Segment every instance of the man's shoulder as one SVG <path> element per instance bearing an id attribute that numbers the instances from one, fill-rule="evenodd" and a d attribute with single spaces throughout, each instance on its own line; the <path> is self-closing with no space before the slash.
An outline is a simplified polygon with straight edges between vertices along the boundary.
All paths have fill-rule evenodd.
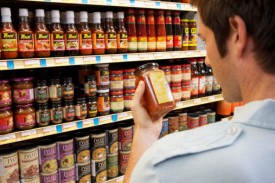
<path id="1" fill-rule="evenodd" d="M 227 122 L 220 122 L 213 124 L 187 131 L 175 133 L 167 136 L 163 138 L 158 141 L 150 148 L 146 154 L 150 156 L 151 162 L 153 166 L 158 164 L 171 158 L 178 156 L 182 156 L 190 154 L 201 153 L 207 151 L 232 145 L 238 138 L 241 134 L 242 130 L 239 125 L 233 123 Z"/>

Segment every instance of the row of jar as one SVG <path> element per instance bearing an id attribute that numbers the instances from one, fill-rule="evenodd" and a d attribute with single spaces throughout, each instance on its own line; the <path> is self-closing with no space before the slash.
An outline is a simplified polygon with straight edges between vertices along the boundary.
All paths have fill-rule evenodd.
<path id="1" fill-rule="evenodd" d="M 124 174 L 126 169 L 131 148 L 131 144 L 133 137 L 133 127 L 127 123 L 127 126 L 122 126 L 118 128 L 113 128 L 90 135 L 86 133 L 82 133 L 74 134 L 74 138 L 66 136 L 61 136 L 54 138 L 56 140 L 46 141 L 37 147 L 31 146 L 24 146 L 16 152 L 11 153 L 10 149 L 0 155 L 3 163 L 1 169 L 5 172 L 0 177 L 1 182 L 6 183 L 10 183 L 10 177 L 15 180 L 11 182 L 16 182 L 20 179 L 24 182 L 60 183 L 73 181 L 80 182 L 94 182 L 96 183 L 117 177 L 120 174 Z"/>

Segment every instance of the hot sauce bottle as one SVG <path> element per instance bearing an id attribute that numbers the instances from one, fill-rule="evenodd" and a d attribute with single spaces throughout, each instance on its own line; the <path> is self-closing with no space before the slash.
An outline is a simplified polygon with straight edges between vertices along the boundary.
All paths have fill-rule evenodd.
<path id="1" fill-rule="evenodd" d="M 79 29 L 80 39 L 80 48 L 79 53 L 82 55 L 91 55 L 92 53 L 92 33 L 90 29 L 89 30 L 88 21 L 88 13 L 85 11 L 81 11 L 80 14 L 80 25 Z"/>
<path id="2" fill-rule="evenodd" d="M 93 15 L 92 33 L 92 40 L 93 46 L 92 44 L 93 52 L 93 53 L 97 55 L 100 54 L 104 54 L 105 52 L 105 43 L 104 32 L 101 26 L 101 17 L 100 12 L 94 12 Z"/>
<path id="3" fill-rule="evenodd" d="M 64 56 L 65 48 L 65 37 L 63 29 L 60 24 L 60 14 L 59 10 L 52 10 L 51 12 L 52 22 L 51 39 L 51 52 L 52 56 Z"/>
<path id="4" fill-rule="evenodd" d="M 113 54 L 117 52 L 117 45 L 116 32 L 114 28 L 113 21 L 113 13 L 111 12 L 107 12 L 105 13 L 106 17 L 106 24 L 105 39 L 106 53 L 111 54 Z"/>
<path id="5" fill-rule="evenodd" d="M 2 22 L 1 31 L 1 35 L 2 41 L 1 39 L 2 54 L 2 58 L 6 59 L 10 59 L 17 58 L 18 56 L 17 33 L 14 28 L 12 24 L 11 16 L 11 12 L 10 8 L 4 7 L 2 7 L 1 10 Z"/>
<path id="6" fill-rule="evenodd" d="M 182 50 L 182 36 L 181 21 L 179 15 L 181 13 L 177 12 L 174 12 L 173 15 L 173 47 L 174 51 L 178 51 Z"/>
<path id="7" fill-rule="evenodd" d="M 124 12 L 118 12 L 117 15 L 117 41 L 118 53 L 127 53 L 128 51 L 128 34 L 125 27 L 124 18 Z"/>
<path id="8" fill-rule="evenodd" d="M 171 11 L 166 11 L 165 14 L 165 21 L 166 37 L 166 51 L 173 51 L 173 33 L 172 22 Z"/>
<path id="9" fill-rule="evenodd" d="M 147 49 L 149 52 L 153 52 L 156 51 L 156 38 L 155 23 L 154 12 L 153 10 L 149 10 L 148 9 L 146 18 L 147 32 Z"/>
<path id="10" fill-rule="evenodd" d="M 35 13 L 36 19 L 35 38 L 35 55 L 38 57 L 49 57 L 51 53 L 50 48 L 50 35 L 48 30 L 45 24 L 45 13 L 43 9 L 36 9 L 36 15 Z"/>
<path id="11" fill-rule="evenodd" d="M 166 51 L 166 32 L 165 23 L 164 14 L 163 16 L 164 12 L 165 11 L 159 10 L 157 11 L 156 22 L 156 29 L 157 45 L 157 51 Z"/>
<path id="12" fill-rule="evenodd" d="M 65 44 L 66 48 L 66 55 L 70 56 L 74 56 L 78 55 L 79 49 L 79 35 L 77 30 L 75 26 L 74 15 L 74 11 L 66 11 L 66 15 L 67 21 L 66 29 L 65 33 L 66 37 L 65 41 L 66 40 Z"/>
<path id="13" fill-rule="evenodd" d="M 137 31 L 138 47 L 138 52 L 147 52 L 147 38 L 146 21 L 145 17 L 144 13 L 145 15 L 145 10 L 138 10 L 137 13 L 138 13 L 137 20 Z"/>
<path id="14" fill-rule="evenodd" d="M 134 10 L 133 9 L 129 9 L 127 12 L 127 18 L 126 22 L 128 35 L 128 52 L 131 53 L 136 53 L 137 51 L 137 40 L 136 23 L 134 14 Z"/>
<path id="15" fill-rule="evenodd" d="M 20 8 L 19 11 L 19 19 L 20 23 L 19 24 L 18 37 L 18 41 L 19 57 L 23 58 L 27 58 L 34 57 L 34 40 L 33 31 L 32 31 L 28 21 L 28 11 L 29 10 Z"/>

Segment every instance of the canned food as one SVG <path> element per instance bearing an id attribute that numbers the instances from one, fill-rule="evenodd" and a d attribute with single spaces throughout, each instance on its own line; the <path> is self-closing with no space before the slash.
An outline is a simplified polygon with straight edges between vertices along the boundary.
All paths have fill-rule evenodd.
<path id="1" fill-rule="evenodd" d="M 119 165 L 120 171 L 119 169 L 120 174 L 125 174 L 128 162 L 128 161 L 131 151 L 120 151 L 119 156 Z"/>
<path id="2" fill-rule="evenodd" d="M 59 179 L 59 183 L 73 183 L 77 182 L 74 180 L 76 180 L 75 171 L 75 166 L 71 166 L 73 167 L 65 168 L 60 168 L 58 172 L 59 172 L 59 176 L 58 174 Z"/>
<path id="3" fill-rule="evenodd" d="M 165 136 L 168 135 L 168 125 L 169 127 L 168 123 L 168 119 L 163 119 L 162 129 L 160 134 L 160 138 Z"/>
<path id="4" fill-rule="evenodd" d="M 118 153 L 114 154 L 108 154 L 107 157 L 107 175 L 108 179 L 117 177 L 119 173 L 118 164 Z"/>
<path id="5" fill-rule="evenodd" d="M 75 146 L 76 158 L 76 162 L 78 163 L 82 163 L 89 162 L 90 160 L 90 141 L 89 136 L 84 136 L 82 137 L 75 137 Z"/>
<path id="6" fill-rule="evenodd" d="M 38 176 L 28 179 L 21 179 L 21 183 L 40 183 L 41 181 L 40 182 L 40 177 L 38 174 Z"/>
<path id="7" fill-rule="evenodd" d="M 106 147 L 108 147 L 107 150 L 108 153 L 113 154 L 118 153 L 118 129 L 112 129 L 114 130 L 109 130 L 105 131 L 107 132 L 107 142 L 108 146 Z"/>
<path id="8" fill-rule="evenodd" d="M 187 125 L 189 129 L 191 129 L 195 128 L 199 126 L 199 115 L 195 113 L 189 113 L 188 116 L 187 121 Z"/>
<path id="9" fill-rule="evenodd" d="M 76 179 L 78 183 L 91 183 L 91 166 L 90 161 L 86 163 L 80 163 L 76 164 Z"/>
<path id="10" fill-rule="evenodd" d="M 187 113 L 180 113 L 179 116 L 179 130 L 182 131 L 189 129 L 187 127 Z"/>
<path id="11" fill-rule="evenodd" d="M 40 175 L 41 183 L 59 183 L 58 180 L 59 180 L 58 178 L 58 174 L 57 170 L 51 173 L 41 173 Z"/>
<path id="12" fill-rule="evenodd" d="M 101 160 L 106 159 L 106 134 L 104 133 L 100 134 L 97 134 L 91 135 L 91 140 L 92 156 L 92 160 Z"/>
<path id="13" fill-rule="evenodd" d="M 128 127 L 120 127 L 119 130 L 119 149 L 122 151 L 129 151 L 131 150 L 131 146 L 133 138 L 133 130 L 132 126 Z"/>
<path id="14" fill-rule="evenodd" d="M 92 172 L 93 182 L 95 183 L 99 183 L 103 182 L 107 180 L 107 168 L 106 159 L 102 160 L 92 160 Z"/>
<path id="15" fill-rule="evenodd" d="M 34 147 L 36 148 L 27 149 L 23 149 L 18 151 L 19 158 L 20 176 L 21 178 L 26 179 L 30 179 L 34 177 L 39 175 L 39 168 L 38 151 L 38 147 Z"/>
<path id="16" fill-rule="evenodd" d="M 172 133 L 180 131 L 179 130 L 179 117 L 177 116 L 173 117 L 169 117 L 168 120 L 169 130 L 168 128 L 169 133 Z"/>
<path id="17" fill-rule="evenodd" d="M 61 141 L 57 142 L 57 156 L 58 164 L 60 168 L 67 168 L 73 166 L 75 161 L 74 156 L 74 148 L 73 139 L 72 139 L 65 141 Z"/>
<path id="18" fill-rule="evenodd" d="M 12 153 L 0 155 L 0 182 L 3 183 L 19 183 L 19 174 L 18 157 L 17 152 L 14 152 Z"/>
<path id="19" fill-rule="evenodd" d="M 58 166 L 57 165 L 57 156 L 56 147 L 56 143 L 52 143 L 54 144 L 39 146 L 39 158 L 40 172 L 43 173 L 50 173 L 56 171 Z"/>

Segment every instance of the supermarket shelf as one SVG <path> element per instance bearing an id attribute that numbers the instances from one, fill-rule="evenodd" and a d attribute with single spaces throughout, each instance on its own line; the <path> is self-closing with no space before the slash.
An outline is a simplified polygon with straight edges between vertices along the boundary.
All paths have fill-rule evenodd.
<path id="1" fill-rule="evenodd" d="M 222 118 L 221 121 L 226 121 L 230 122 L 233 117 L 234 116 L 229 116 L 231 117 Z"/>
<path id="2" fill-rule="evenodd" d="M 121 176 L 116 178 L 103 182 L 106 183 L 123 183 L 124 177 L 125 176 Z"/>
<path id="3" fill-rule="evenodd" d="M 20 0 L 22 1 L 39 2 L 58 3 L 75 4 L 90 5 L 109 6 L 127 7 L 136 8 L 162 9 L 169 10 L 188 11 L 197 11 L 197 8 L 191 6 L 190 4 L 186 3 L 165 2 L 160 1 L 156 1 L 136 0 Z"/>
<path id="4" fill-rule="evenodd" d="M 81 120 L 54 125 L 22 131 L 10 133 L 5 135 L 0 135 L 0 145 L 3 145 L 21 141 L 43 137 L 56 134 L 61 134 L 61 133 L 73 131 L 87 128 L 112 123 L 126 120 L 131 119 L 133 118 L 132 113 L 131 111 L 126 112 L 93 118 L 85 119 L 86 120 Z M 194 106 L 210 103 L 218 101 L 223 100 L 223 97 L 220 93 L 219 95 L 215 95 L 207 97 L 185 101 L 179 102 L 177 104 L 177 108 L 175 109 L 180 109 L 189 107 Z"/>
<path id="5" fill-rule="evenodd" d="M 193 51 L 181 51 L 159 52 L 138 53 L 116 54 L 94 55 L 83 56 L 65 57 L 59 57 L 37 58 L 24 59 L 4 60 L 0 60 L 0 70 L 5 70 L 26 69 L 41 68 L 50 67 L 67 66 L 82 65 L 93 64 L 108 63 L 131 62 L 150 60 L 169 59 L 185 58 L 198 57 L 206 57 L 206 50 L 195 50 Z"/>

